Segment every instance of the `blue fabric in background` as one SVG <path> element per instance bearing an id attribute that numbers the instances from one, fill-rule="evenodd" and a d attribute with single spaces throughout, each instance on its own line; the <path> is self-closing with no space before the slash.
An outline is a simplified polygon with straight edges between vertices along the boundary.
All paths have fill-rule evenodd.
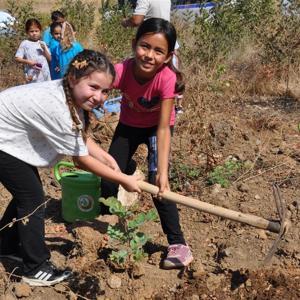
<path id="1" fill-rule="evenodd" d="M 58 71 L 54 70 L 58 67 L 59 68 L 59 63 L 58 58 L 56 54 L 56 49 L 59 45 L 60 43 L 56 39 L 52 39 L 49 50 L 50 50 L 51 56 L 51 60 L 49 64 L 50 69 L 51 79 L 54 80 L 62 78 L 59 70 Z"/>
<path id="2" fill-rule="evenodd" d="M 59 64 L 60 70 L 60 74 L 61 78 L 64 76 L 68 69 L 68 67 L 72 59 L 79 53 L 84 50 L 84 49 L 80 43 L 78 42 L 74 42 L 70 48 L 64 51 L 61 46 L 60 43 L 55 47 L 54 52 L 55 60 L 57 60 Z"/>
<path id="3" fill-rule="evenodd" d="M 50 32 L 50 27 L 48 27 L 44 30 L 43 34 L 42 39 L 46 44 L 49 49 L 51 48 L 51 43 L 54 41 L 56 41 L 52 36 Z"/>

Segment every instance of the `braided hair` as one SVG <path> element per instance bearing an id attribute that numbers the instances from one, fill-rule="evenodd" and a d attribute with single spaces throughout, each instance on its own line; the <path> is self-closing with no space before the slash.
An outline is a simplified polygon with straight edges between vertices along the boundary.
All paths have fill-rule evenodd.
<path id="1" fill-rule="evenodd" d="M 73 129 L 81 133 L 85 141 L 87 137 L 87 133 L 89 126 L 89 112 L 84 110 L 84 126 L 78 114 L 78 113 L 71 95 L 71 89 L 69 82 L 69 78 L 70 76 L 77 80 L 88 76 L 92 73 L 96 71 L 108 74 L 113 77 L 113 81 L 115 78 L 115 72 L 114 67 L 107 57 L 101 53 L 96 51 L 85 49 L 74 57 L 72 61 L 70 62 L 69 67 L 63 79 L 63 86 L 66 98 L 67 105 L 68 105 L 73 123 Z"/>

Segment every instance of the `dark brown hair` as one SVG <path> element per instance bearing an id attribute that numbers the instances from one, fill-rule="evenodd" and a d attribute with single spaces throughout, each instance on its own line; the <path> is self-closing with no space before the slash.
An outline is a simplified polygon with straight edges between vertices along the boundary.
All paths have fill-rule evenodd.
<path id="1" fill-rule="evenodd" d="M 62 19 L 66 18 L 65 17 L 65 16 L 61 11 L 55 10 L 57 11 L 53 11 L 51 14 L 51 18 L 52 22 L 57 22 L 57 20 Z"/>
<path id="2" fill-rule="evenodd" d="M 38 28 L 39 28 L 40 31 L 42 31 L 42 27 L 40 23 L 37 19 L 33 18 L 29 19 L 28 19 L 25 24 L 25 30 L 27 33 L 30 29 L 30 27 L 35 26 Z"/>
<path id="3" fill-rule="evenodd" d="M 58 27 L 62 28 L 62 24 L 58 22 L 53 22 L 54 23 L 51 23 L 50 28 L 50 32 L 53 36 L 54 33 L 54 30 Z"/>
<path id="4" fill-rule="evenodd" d="M 166 20 L 159 18 L 150 18 L 143 22 L 139 27 L 136 34 L 136 42 L 143 36 L 149 34 L 153 34 L 160 33 L 164 35 L 167 41 L 168 45 L 168 53 L 174 52 L 177 38 L 176 30 L 172 23 Z M 169 68 L 176 74 L 177 82 L 176 80 L 175 92 L 182 94 L 185 89 L 185 85 L 183 81 L 183 75 L 174 65 L 171 58 L 168 64 Z"/>

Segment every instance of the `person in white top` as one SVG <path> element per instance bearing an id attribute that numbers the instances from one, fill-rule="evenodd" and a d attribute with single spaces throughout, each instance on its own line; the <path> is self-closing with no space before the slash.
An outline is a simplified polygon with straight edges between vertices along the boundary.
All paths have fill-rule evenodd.
<path id="1" fill-rule="evenodd" d="M 161 18 L 170 21 L 171 1 L 169 0 L 137 0 L 136 7 L 134 11 L 132 16 L 128 18 L 123 20 L 121 24 L 126 28 L 127 27 L 136 27 L 140 25 L 143 21 L 148 19 L 151 18 Z"/>
<path id="2" fill-rule="evenodd" d="M 70 276 L 70 272 L 59 271 L 49 262 L 50 254 L 45 244 L 44 227 L 44 194 L 37 167 L 51 167 L 64 155 L 72 155 L 75 165 L 82 169 L 92 172 L 99 176 L 120 184 L 128 191 L 141 192 L 136 181 L 140 178 L 121 173 L 116 161 L 87 135 L 89 113 L 94 107 L 102 105 L 115 78 L 114 67 L 103 54 L 90 50 L 84 50 L 75 57 L 71 63 L 68 72 L 62 80 L 44 82 L 14 87 L 0 92 L 0 181 L 13 197 L 0 221 L 0 256 L 21 260 L 23 264 L 23 281 L 34 286 L 46 286 L 55 284 Z M 24 222 L 14 222 L 10 225 L 12 220 L 24 220 Z"/>
<path id="3" fill-rule="evenodd" d="M 25 68 L 25 79 L 27 83 L 31 83 L 51 80 L 49 67 L 47 63 L 51 61 L 51 55 L 49 50 L 47 46 L 44 42 L 40 40 L 41 36 L 41 30 L 42 28 L 40 22 L 36 19 L 28 19 L 25 24 L 25 30 L 29 39 L 22 41 L 15 55 L 15 58 L 17 62 L 24 64 Z"/>

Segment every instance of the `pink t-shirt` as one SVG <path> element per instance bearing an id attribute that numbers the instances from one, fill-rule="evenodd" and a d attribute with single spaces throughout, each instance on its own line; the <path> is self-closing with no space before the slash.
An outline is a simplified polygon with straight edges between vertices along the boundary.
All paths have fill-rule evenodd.
<path id="1" fill-rule="evenodd" d="M 145 128 L 158 125 L 160 112 L 160 101 L 167 99 L 174 98 L 175 94 L 176 74 L 167 66 L 163 67 L 160 71 L 156 73 L 155 77 L 151 80 L 144 84 L 141 84 L 136 81 L 133 74 L 133 59 L 129 59 L 114 66 L 117 74 L 113 87 L 121 90 L 122 96 L 120 120 L 123 124 L 134 127 Z M 171 116 L 170 125 L 174 125 L 175 121 L 175 112 L 174 107 Z"/>

